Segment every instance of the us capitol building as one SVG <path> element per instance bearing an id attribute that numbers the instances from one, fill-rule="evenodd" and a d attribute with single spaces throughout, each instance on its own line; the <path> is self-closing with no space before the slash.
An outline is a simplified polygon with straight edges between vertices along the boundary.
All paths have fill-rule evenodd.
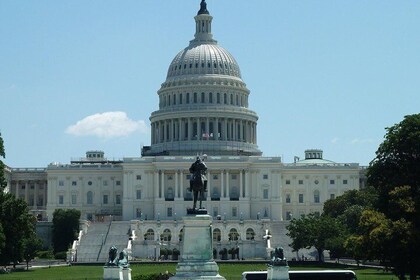
<path id="1" fill-rule="evenodd" d="M 177 54 L 169 66 L 166 79 L 158 90 L 159 108 L 150 115 L 151 144 L 142 148 L 141 157 L 124 158 L 120 160 L 107 160 L 103 151 L 87 151 L 85 157 L 66 164 L 51 164 L 44 168 L 7 168 L 8 191 L 27 201 L 32 212 L 42 221 L 51 221 L 56 208 L 75 208 L 81 210 L 82 226 L 81 235 L 75 249 L 79 248 L 79 260 L 93 261 L 99 254 L 95 250 L 112 242 L 111 233 L 117 236 L 119 227 L 124 240 L 122 245 L 130 249 L 134 257 L 154 257 L 162 247 L 178 248 L 181 241 L 182 220 L 187 208 L 192 206 L 192 194 L 188 191 L 190 174 L 188 169 L 198 155 L 204 155 L 208 170 L 208 189 L 203 204 L 214 218 L 213 231 L 215 257 L 219 258 L 222 249 L 241 248 L 237 258 L 266 257 L 264 234 L 268 230 L 272 235 L 272 245 L 287 246 L 285 237 L 287 220 L 302 214 L 321 213 L 325 200 L 341 195 L 347 190 L 364 187 L 363 169 L 356 163 L 337 163 L 323 158 L 323 151 L 318 149 L 307 149 L 302 160 L 297 159 L 292 163 L 283 163 L 280 157 L 264 157 L 257 144 L 257 130 L 258 114 L 249 108 L 248 100 L 250 92 L 241 77 L 241 71 L 234 57 L 212 37 L 212 17 L 207 9 L 206 2 L 202 1 L 195 19 L 196 31 L 188 46 Z M 100 243 L 90 256 L 88 249 L 82 254 L 83 240 L 88 238 L 90 229 L 95 227 L 102 239 Z M 96 240 L 92 237 L 92 241 L 86 241 L 85 247 L 93 246 Z"/>

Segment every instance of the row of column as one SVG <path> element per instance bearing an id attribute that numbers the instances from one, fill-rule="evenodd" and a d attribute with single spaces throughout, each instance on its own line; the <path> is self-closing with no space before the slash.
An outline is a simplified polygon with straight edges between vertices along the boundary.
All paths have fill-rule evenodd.
<path id="1" fill-rule="evenodd" d="M 155 191 L 156 189 L 155 198 L 165 199 L 165 188 L 166 176 L 171 175 L 175 177 L 174 192 L 174 198 L 184 198 L 184 192 L 189 185 L 189 180 L 184 178 L 190 173 L 185 173 L 182 171 L 171 172 L 166 173 L 163 170 L 159 171 L 154 171 L 155 180 L 154 178 Z M 213 175 L 220 175 L 220 181 L 220 189 L 219 198 L 230 198 L 230 175 L 233 175 L 227 170 L 215 172 L 217 171 L 208 172 L 207 175 L 208 182 L 207 183 L 207 197 L 211 198 L 213 191 Z M 239 173 L 234 173 L 239 176 L 239 198 L 244 198 L 250 196 L 250 173 L 246 170 L 240 170 Z"/>
<path id="2" fill-rule="evenodd" d="M 244 142 L 256 144 L 257 140 L 256 131 L 256 122 L 239 119 L 221 118 L 184 118 L 170 119 L 151 123 L 152 135 L 151 143 L 154 144 L 177 141 L 206 140 L 215 140 Z"/>
<path id="3" fill-rule="evenodd" d="M 24 199 L 28 204 L 31 207 L 39 206 L 42 207 L 46 207 L 47 199 L 47 186 L 46 182 L 40 181 L 15 181 L 15 196 L 16 198 L 20 198 L 21 193 L 20 189 L 23 185 L 22 183 L 24 182 L 25 189 L 24 192 Z M 30 203 L 30 186 L 34 185 L 32 186 L 34 186 L 32 194 L 34 199 L 33 203 Z M 38 199 L 41 194 L 42 196 L 42 205 L 38 205 Z M 42 185 L 43 189 L 41 190 L 40 188 Z"/>

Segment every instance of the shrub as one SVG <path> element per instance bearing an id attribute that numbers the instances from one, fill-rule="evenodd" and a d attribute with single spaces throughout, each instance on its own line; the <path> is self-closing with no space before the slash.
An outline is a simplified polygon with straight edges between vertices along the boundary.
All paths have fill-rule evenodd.
<path id="1" fill-rule="evenodd" d="M 67 253 L 66 251 L 63 251 L 55 253 L 54 258 L 57 259 L 62 260 L 66 260 L 67 258 Z"/>
<path id="2" fill-rule="evenodd" d="M 44 251 L 40 251 L 37 253 L 37 257 L 41 259 L 54 259 L 54 255 L 52 250 L 48 250 Z"/>

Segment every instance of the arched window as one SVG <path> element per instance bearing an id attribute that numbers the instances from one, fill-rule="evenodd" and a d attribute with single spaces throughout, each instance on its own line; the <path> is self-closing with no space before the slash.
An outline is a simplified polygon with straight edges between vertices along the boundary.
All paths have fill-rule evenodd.
<path id="1" fill-rule="evenodd" d="M 165 229 L 161 235 L 160 238 L 161 241 L 171 241 L 171 231 L 169 229 Z"/>
<path id="2" fill-rule="evenodd" d="M 248 228 L 246 231 L 246 240 L 254 240 L 255 236 L 255 233 L 253 229 L 252 228 Z"/>
<path id="3" fill-rule="evenodd" d="M 182 104 L 183 102 L 182 98 L 183 96 L 182 92 L 181 94 L 180 92 L 179 99 L 179 104 Z"/>
<path id="4" fill-rule="evenodd" d="M 197 94 L 198 93 L 194 92 L 193 101 L 195 103 L 197 103 Z"/>
<path id="5" fill-rule="evenodd" d="M 203 91 L 201 94 L 201 103 L 205 103 L 205 94 Z"/>
<path id="6" fill-rule="evenodd" d="M 319 190 L 315 190 L 314 193 L 314 203 L 320 203 L 320 194 Z"/>
<path id="7" fill-rule="evenodd" d="M 238 231 L 234 228 L 232 228 L 229 233 L 229 241 L 237 241 L 239 239 L 239 235 Z"/>
<path id="8" fill-rule="evenodd" d="M 93 195 L 92 191 L 88 191 L 87 194 L 87 204 L 93 204 Z"/>
<path id="9" fill-rule="evenodd" d="M 209 102 L 210 104 L 213 103 L 213 95 L 210 91 L 209 96 Z"/>
<path id="10" fill-rule="evenodd" d="M 154 240 L 154 233 L 153 229 L 148 229 L 144 236 L 144 239 L 147 240 Z"/>
<path id="11" fill-rule="evenodd" d="M 190 102 L 190 95 L 188 92 L 186 95 L 186 104 L 189 104 Z"/>
<path id="12" fill-rule="evenodd" d="M 174 94 L 173 97 L 173 105 L 176 105 L 176 94 Z"/>
<path id="13" fill-rule="evenodd" d="M 221 233 L 220 229 L 217 229 L 217 228 L 213 230 L 213 241 L 220 242 L 221 240 Z"/>

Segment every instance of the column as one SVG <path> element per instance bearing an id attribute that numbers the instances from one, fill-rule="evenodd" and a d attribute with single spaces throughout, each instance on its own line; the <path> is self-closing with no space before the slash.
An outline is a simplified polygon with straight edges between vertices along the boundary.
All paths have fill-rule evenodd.
<path id="1" fill-rule="evenodd" d="M 191 141 L 192 137 L 192 122 L 191 118 L 188 118 L 188 141 Z"/>
<path id="2" fill-rule="evenodd" d="M 249 190 L 250 184 L 249 185 L 250 179 L 250 177 L 249 179 L 250 174 L 249 170 L 246 170 L 245 173 L 245 197 L 249 199 L 250 197 L 250 188 Z"/>
<path id="3" fill-rule="evenodd" d="M 209 170 L 207 173 L 207 180 L 208 178 L 207 185 L 207 196 L 209 199 L 210 201 L 211 187 L 211 174 Z"/>
<path id="4" fill-rule="evenodd" d="M 25 200 L 28 204 L 28 200 L 29 186 L 28 181 L 26 181 L 25 184 Z"/>
<path id="5" fill-rule="evenodd" d="M 179 120 L 179 128 L 178 126 L 179 130 L 178 141 L 183 141 L 184 139 L 183 130 L 184 122 L 183 124 L 183 120 L 181 117 Z"/>
<path id="6" fill-rule="evenodd" d="M 240 200 L 243 196 L 243 170 L 240 170 L 239 177 L 240 175 L 239 180 L 239 190 L 240 190 L 239 194 Z"/>
<path id="7" fill-rule="evenodd" d="M 214 131 L 214 136 L 216 141 L 220 140 L 219 139 L 218 134 L 219 136 L 219 132 L 218 128 L 219 130 L 218 122 L 219 124 L 218 118 L 215 118 L 215 124 L 213 125 Z"/>
<path id="8" fill-rule="evenodd" d="M 184 184 L 183 180 L 184 178 L 184 174 L 182 170 L 181 169 L 180 176 L 180 197 L 183 198 L 184 196 L 183 191 L 184 193 Z"/>
<path id="9" fill-rule="evenodd" d="M 197 140 L 200 140 L 201 138 L 201 125 L 200 118 L 198 118 L 196 119 L 197 123 Z"/>
<path id="10" fill-rule="evenodd" d="M 208 117 L 206 119 L 206 124 L 205 133 L 209 134 L 208 135 L 209 138 L 210 136 L 210 130 L 209 121 L 210 121 Z"/>
<path id="11" fill-rule="evenodd" d="M 163 200 L 164 196 L 164 181 L 165 177 L 164 176 L 165 174 L 163 170 L 161 170 L 161 179 L 160 198 L 162 198 Z"/>
<path id="12" fill-rule="evenodd" d="M 175 120 L 171 119 L 170 124 L 170 142 L 173 142 L 174 140 L 174 121 Z"/>
<path id="13" fill-rule="evenodd" d="M 224 192 L 224 172 L 225 171 L 221 170 L 221 191 L 220 196 L 221 198 L 225 197 Z"/>
<path id="14" fill-rule="evenodd" d="M 174 198 L 178 198 L 179 196 L 179 189 L 178 180 L 178 176 L 179 170 L 176 170 L 175 173 L 175 191 Z"/>
<path id="15" fill-rule="evenodd" d="M 227 119 L 225 118 L 223 119 L 222 132 L 222 137 L 225 142 L 227 139 Z"/>
<path id="16" fill-rule="evenodd" d="M 233 126 L 233 141 L 238 141 L 237 136 L 237 130 L 236 119 L 234 119 L 232 120 Z"/>
<path id="17" fill-rule="evenodd" d="M 230 178 L 229 176 L 229 172 L 230 171 L 226 170 L 226 197 L 229 198 L 230 198 L 230 187 L 229 182 Z"/>
<path id="18" fill-rule="evenodd" d="M 159 180 L 159 173 L 156 169 L 154 179 L 155 180 L 154 185 L 154 199 L 159 198 L 159 191 L 160 187 Z"/>
<path id="19" fill-rule="evenodd" d="M 16 181 L 15 184 L 15 196 L 17 200 L 19 197 L 19 181 Z"/>
<path id="20" fill-rule="evenodd" d="M 34 184 L 34 205 L 36 210 L 38 207 L 38 202 L 37 204 L 39 192 L 38 187 L 39 189 L 39 185 L 37 181 L 35 181 Z"/>
<path id="21" fill-rule="evenodd" d="M 241 119 L 239 122 L 240 127 L 239 132 L 240 133 L 239 137 L 240 135 L 239 139 L 242 143 L 244 139 L 243 135 L 244 137 L 243 132 L 243 122 Z"/>

